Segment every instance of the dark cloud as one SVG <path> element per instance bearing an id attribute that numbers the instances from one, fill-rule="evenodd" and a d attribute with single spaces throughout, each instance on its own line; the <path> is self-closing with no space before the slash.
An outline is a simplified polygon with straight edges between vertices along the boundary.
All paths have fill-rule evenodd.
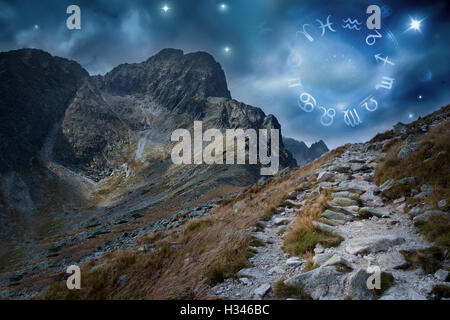
<path id="1" fill-rule="evenodd" d="M 180 48 L 187 52 L 208 51 L 223 65 L 234 98 L 263 108 L 264 112 L 275 114 L 283 125 L 284 134 L 310 142 L 322 139 L 333 146 L 350 141 L 359 141 L 370 138 L 374 133 L 383 131 L 398 121 L 406 122 L 448 103 L 449 56 L 450 31 L 449 6 L 446 1 L 361 1 L 339 0 L 335 1 L 261 0 L 213 0 L 121 1 L 117 0 L 51 1 L 10 1 L 0 0 L 0 50 L 4 51 L 24 47 L 36 47 L 80 62 L 91 74 L 104 73 L 120 63 L 143 61 L 165 47 Z M 381 104 L 375 112 L 365 112 L 359 107 L 363 123 L 355 128 L 347 127 L 343 120 L 344 108 L 357 107 L 360 101 L 372 93 L 383 75 L 395 78 L 393 90 L 375 92 Z M 369 4 L 379 4 L 383 9 L 383 38 L 375 46 L 368 46 L 364 41 L 369 32 L 365 26 L 365 10 Z M 288 88 L 288 79 L 300 78 L 303 85 L 302 90 L 311 93 L 319 104 L 312 113 L 303 112 L 298 105 L 299 92 L 294 88 Z M 65 26 L 66 9 L 69 4 L 78 4 L 82 11 L 82 30 L 69 31 Z M 333 126 L 325 127 L 320 124 L 321 107 L 335 107 L 337 112 Z M 361 31 L 342 29 L 343 18 L 356 18 L 363 23 Z M 377 52 L 386 55 L 396 63 L 395 68 L 389 69 L 376 63 L 374 56 Z M 336 33 L 327 30 L 322 38 L 317 19 L 325 23 L 329 14 Z M 408 29 L 410 18 L 424 19 L 421 33 Z M 310 24 L 309 31 L 316 41 L 310 42 L 301 34 L 296 34 L 303 24 Z M 227 4 L 228 11 L 221 12 L 218 5 L 223 2 Z M 165 3 L 171 8 L 166 14 L 161 9 Z M 224 51 L 225 45 L 231 49 L 227 55 Z M 392 32 L 389 39 L 387 31 Z"/>

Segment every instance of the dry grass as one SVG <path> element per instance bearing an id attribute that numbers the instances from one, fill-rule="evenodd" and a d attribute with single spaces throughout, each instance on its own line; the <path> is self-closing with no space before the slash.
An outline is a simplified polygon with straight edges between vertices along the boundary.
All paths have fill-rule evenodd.
<path id="1" fill-rule="evenodd" d="M 414 183 L 407 185 L 396 184 L 390 192 L 394 197 L 409 196 L 412 188 L 419 189 L 422 184 L 427 183 L 433 187 L 433 193 L 428 200 L 431 205 L 435 206 L 439 200 L 444 199 L 450 200 L 450 122 L 448 121 L 441 125 L 432 129 L 426 133 L 418 140 L 419 144 L 419 148 L 402 160 L 398 159 L 397 155 L 404 141 L 398 141 L 391 146 L 384 160 L 379 163 L 375 169 L 375 182 L 379 185 L 383 183 L 389 178 L 398 179 L 405 177 L 415 176 L 417 178 Z"/>
<path id="2" fill-rule="evenodd" d="M 292 298 L 300 300 L 311 300 L 311 298 L 307 293 L 300 289 L 292 286 L 289 286 L 284 283 L 285 279 L 280 279 L 275 283 L 274 288 L 274 297 L 280 299 Z"/>

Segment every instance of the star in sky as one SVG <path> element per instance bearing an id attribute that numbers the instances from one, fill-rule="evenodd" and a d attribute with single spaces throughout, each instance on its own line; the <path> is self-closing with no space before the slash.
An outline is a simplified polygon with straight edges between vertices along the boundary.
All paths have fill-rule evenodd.
<path id="1" fill-rule="evenodd" d="M 410 17 L 410 25 L 407 31 L 409 30 L 413 30 L 421 32 L 421 24 L 423 20 L 418 20 L 414 18 Z"/>
<path id="2" fill-rule="evenodd" d="M 170 8 L 166 5 L 168 4 L 165 4 L 162 8 L 162 9 L 166 14 L 168 12 Z"/>
<path id="3" fill-rule="evenodd" d="M 225 53 L 228 54 L 231 50 L 227 45 L 224 49 Z"/>
<path id="4" fill-rule="evenodd" d="M 226 5 L 228 4 L 222 3 L 219 5 L 219 10 L 223 12 L 227 11 L 228 6 Z"/>

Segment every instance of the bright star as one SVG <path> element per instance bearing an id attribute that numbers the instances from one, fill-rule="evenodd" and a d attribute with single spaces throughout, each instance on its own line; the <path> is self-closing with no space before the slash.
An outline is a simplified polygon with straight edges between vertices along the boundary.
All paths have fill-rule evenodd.
<path id="1" fill-rule="evenodd" d="M 418 95 L 418 99 L 422 99 L 422 95 Z"/>
<path id="2" fill-rule="evenodd" d="M 34 29 L 37 29 L 35 30 L 39 29 L 39 26 L 38 25 L 34 25 Z"/>
<path id="3" fill-rule="evenodd" d="M 412 119 L 414 115 L 411 113 L 407 116 L 411 119 Z"/>
<path id="4" fill-rule="evenodd" d="M 421 32 L 421 21 L 422 23 L 423 19 L 422 20 L 418 20 L 410 17 L 410 28 L 409 26 L 408 30 L 412 30 L 410 29 Z"/>
<path id="5" fill-rule="evenodd" d="M 227 10 L 227 5 L 225 3 L 221 3 L 219 6 L 219 10 L 223 11 L 223 12 Z"/>
<path id="6" fill-rule="evenodd" d="M 411 24 L 411 28 L 416 30 L 420 30 L 420 21 L 414 20 L 412 20 Z"/>
<path id="7" fill-rule="evenodd" d="M 224 48 L 225 53 L 229 53 L 231 49 L 227 46 L 227 47 Z"/>
<path id="8" fill-rule="evenodd" d="M 167 5 L 164 5 L 162 8 L 163 11 L 166 12 L 170 9 Z"/>

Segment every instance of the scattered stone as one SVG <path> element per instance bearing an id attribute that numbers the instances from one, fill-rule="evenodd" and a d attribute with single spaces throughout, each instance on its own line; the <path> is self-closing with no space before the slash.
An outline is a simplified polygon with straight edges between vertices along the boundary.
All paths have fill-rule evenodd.
<path id="1" fill-rule="evenodd" d="M 342 296 L 344 287 L 343 282 L 343 273 L 337 271 L 334 266 L 327 266 L 321 267 L 315 269 L 295 276 L 285 280 L 285 284 L 302 290 L 309 294 L 313 299 L 336 298 Z"/>
<path id="2" fill-rule="evenodd" d="M 388 252 L 379 254 L 377 257 L 377 261 L 379 265 L 383 266 L 383 268 L 387 270 L 389 269 L 402 270 L 407 268 L 411 265 L 406 261 L 404 255 L 397 251 L 392 251 L 394 252 Z"/>
<path id="3" fill-rule="evenodd" d="M 334 254 L 331 258 L 326 261 L 321 265 L 322 267 L 329 266 L 335 266 L 339 265 L 344 266 L 350 269 L 352 269 L 354 268 L 352 264 L 341 256 Z"/>
<path id="4" fill-rule="evenodd" d="M 245 269 L 241 269 L 237 274 L 238 277 L 245 278 L 253 278 L 257 279 L 262 277 L 262 275 L 260 271 L 255 268 L 243 268 Z"/>
<path id="5" fill-rule="evenodd" d="M 236 203 L 235 203 L 233 207 L 234 208 L 234 212 L 237 213 L 239 208 L 244 205 L 245 205 L 245 201 L 240 201 Z"/>
<path id="6" fill-rule="evenodd" d="M 320 172 L 317 178 L 317 181 L 320 182 L 328 181 L 335 176 L 334 175 L 334 174 L 330 172 L 326 171 L 321 171 L 323 172 Z"/>
<path id="7" fill-rule="evenodd" d="M 271 288 L 271 285 L 266 283 L 262 285 L 256 289 L 254 291 L 255 296 L 259 297 L 260 298 L 264 297 L 268 292 Z"/>
<path id="8" fill-rule="evenodd" d="M 273 221 L 275 225 L 280 225 L 288 223 L 290 221 L 289 218 L 279 217 L 275 218 L 274 217 Z"/>
<path id="9" fill-rule="evenodd" d="M 332 253 L 324 253 L 320 254 L 316 254 L 313 258 L 313 261 L 315 265 L 321 265 L 325 262 L 329 260 L 334 254 Z"/>
<path id="10" fill-rule="evenodd" d="M 431 195 L 431 192 L 427 191 L 422 191 L 424 192 L 421 192 L 417 194 L 412 198 L 416 199 L 424 199 Z"/>
<path id="11" fill-rule="evenodd" d="M 367 271 L 363 269 L 359 269 L 358 271 L 349 277 L 349 287 L 348 296 L 350 296 L 352 300 L 371 300 L 375 299 L 375 295 L 373 290 L 368 289 L 367 284 L 368 279 L 371 275 Z"/>
<path id="12" fill-rule="evenodd" d="M 365 201 L 369 201 L 373 203 L 373 205 L 378 206 L 383 206 L 384 204 L 380 197 L 375 195 L 373 191 L 368 191 L 361 195 L 361 200 Z"/>
<path id="13" fill-rule="evenodd" d="M 351 237 L 350 236 L 349 234 L 335 227 L 324 224 L 317 221 L 312 221 L 313 225 L 320 230 L 334 234 L 339 236 L 344 239 L 347 238 Z"/>
<path id="14" fill-rule="evenodd" d="M 418 206 L 415 207 L 410 210 L 409 209 L 408 215 L 413 216 L 414 216 L 420 213 L 423 210 Z"/>
<path id="15" fill-rule="evenodd" d="M 333 166 L 335 167 L 331 167 L 330 169 L 336 172 L 341 173 L 349 173 L 351 171 L 351 167 L 347 166 Z"/>
<path id="16" fill-rule="evenodd" d="M 436 271 L 435 276 L 438 279 L 442 281 L 448 282 L 450 279 L 450 272 L 442 269 L 440 269 Z"/>
<path id="17" fill-rule="evenodd" d="M 364 180 L 360 181 L 354 180 L 347 180 L 349 181 L 344 181 L 340 183 L 338 188 L 335 190 L 340 191 L 362 191 L 364 192 L 371 191 L 375 193 L 379 191 L 379 188 L 375 185 Z"/>
<path id="18" fill-rule="evenodd" d="M 359 195 L 358 194 L 347 191 L 340 191 L 338 192 L 332 193 L 332 197 L 337 198 L 335 197 L 340 197 L 354 199 L 359 199 Z"/>
<path id="19" fill-rule="evenodd" d="M 355 238 L 348 241 L 345 250 L 349 253 L 354 255 L 359 254 L 365 253 L 386 251 L 392 246 L 401 244 L 406 241 L 404 238 L 399 236 L 393 235 L 377 235 L 373 236 L 359 238 Z"/>
<path id="20" fill-rule="evenodd" d="M 341 220 L 345 221 L 350 220 L 349 216 L 339 212 L 335 212 L 327 209 L 327 210 L 322 213 L 321 216 L 322 217 L 333 220 Z"/>
<path id="21" fill-rule="evenodd" d="M 395 204 L 397 204 L 405 201 L 406 199 L 403 195 L 402 197 L 397 199 L 392 202 Z"/>
<path id="22" fill-rule="evenodd" d="M 432 186 L 431 186 L 427 184 L 422 184 L 422 186 L 420 188 L 421 191 L 424 192 L 432 192 L 433 190 Z"/>
<path id="23" fill-rule="evenodd" d="M 416 178 L 417 177 L 412 176 L 410 177 L 406 177 L 399 180 L 398 181 L 399 183 L 404 185 L 414 183 Z"/>
<path id="24" fill-rule="evenodd" d="M 270 275 L 271 274 L 275 273 L 277 274 L 281 274 L 285 272 L 285 270 L 279 266 L 275 266 L 269 270 Z"/>
<path id="25" fill-rule="evenodd" d="M 431 216 L 437 215 L 446 214 L 445 212 L 438 210 L 428 210 L 421 214 L 414 217 L 413 220 L 415 222 L 426 222 L 429 218 Z"/>
<path id="26" fill-rule="evenodd" d="M 403 159 L 410 155 L 411 154 L 419 147 L 419 143 L 416 142 L 417 136 L 417 135 L 410 134 L 406 139 L 397 155 L 398 159 Z"/>
<path id="27" fill-rule="evenodd" d="M 441 209 L 446 207 L 447 206 L 447 202 L 446 199 L 444 199 L 440 200 L 437 204 L 437 205 L 440 209 L 441 207 Z"/>
<path id="28" fill-rule="evenodd" d="M 324 252 L 324 250 L 323 246 L 319 243 L 317 243 L 314 250 L 315 254 L 319 254 Z"/>
<path id="29" fill-rule="evenodd" d="M 387 191 L 392 188 L 395 184 L 395 180 L 393 179 L 388 179 L 380 186 L 380 190 L 383 192 Z"/>
<path id="30" fill-rule="evenodd" d="M 292 257 L 286 260 L 286 265 L 288 266 L 295 267 L 301 265 L 303 262 L 300 258 L 296 257 Z"/>
<path id="31" fill-rule="evenodd" d="M 364 207 L 359 210 L 360 215 L 361 214 L 368 214 L 372 216 L 377 216 L 375 217 L 381 218 L 390 216 L 390 213 L 386 210 L 380 208 Z"/>
<path id="32" fill-rule="evenodd" d="M 239 281 L 245 285 L 248 286 L 252 285 L 252 281 L 245 277 L 241 277 L 243 278 L 239 278 Z"/>
<path id="33" fill-rule="evenodd" d="M 334 198 L 330 201 L 328 201 L 328 204 L 332 206 L 345 206 L 343 207 L 350 206 L 354 206 L 358 205 L 358 202 L 355 200 L 347 198 L 339 197 L 335 197 L 337 198 Z"/>

